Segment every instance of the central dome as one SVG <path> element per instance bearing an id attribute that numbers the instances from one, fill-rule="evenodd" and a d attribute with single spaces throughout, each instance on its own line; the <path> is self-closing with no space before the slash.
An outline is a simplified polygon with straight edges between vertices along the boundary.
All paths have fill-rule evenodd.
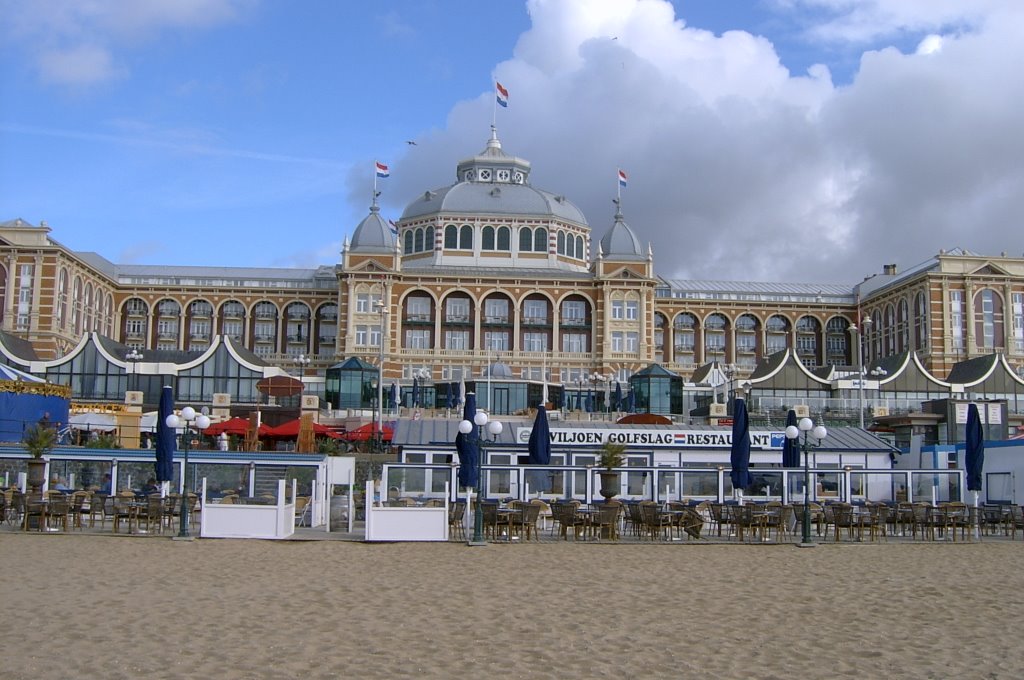
<path id="1" fill-rule="evenodd" d="M 492 127 L 492 135 L 482 153 L 459 162 L 456 173 L 457 182 L 447 187 L 426 192 L 407 206 L 401 218 L 403 222 L 442 213 L 446 215 L 519 216 L 541 219 L 558 219 L 584 228 L 588 223 L 581 210 L 574 204 L 563 196 L 532 187 L 529 182 L 530 163 L 523 159 L 505 154 L 496 133 Z"/>

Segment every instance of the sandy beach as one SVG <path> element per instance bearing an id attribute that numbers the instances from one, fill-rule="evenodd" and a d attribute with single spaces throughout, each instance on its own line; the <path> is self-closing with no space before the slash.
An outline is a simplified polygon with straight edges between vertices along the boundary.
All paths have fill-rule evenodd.
<path id="1" fill-rule="evenodd" d="M 469 547 L 459 544 L 366 544 L 339 542 L 204 540 L 187 543 L 161 539 L 4 533 L 0 537 L 5 625 L 0 666 L 5 679 L 99 677 L 109 680 L 148 678 L 443 678 L 457 676 L 516 678 L 1019 678 L 1024 667 L 1024 648 L 1019 644 L 1018 623 L 1024 610 L 1024 543 L 829 545 L 805 551 L 788 545 L 597 545 L 557 544 Z"/>

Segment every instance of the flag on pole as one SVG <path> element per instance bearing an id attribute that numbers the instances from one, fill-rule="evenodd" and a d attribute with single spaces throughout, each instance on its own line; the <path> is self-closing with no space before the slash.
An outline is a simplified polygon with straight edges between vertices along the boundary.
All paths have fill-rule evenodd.
<path id="1" fill-rule="evenodd" d="M 393 234 L 393 235 L 398 236 L 399 234 L 398 226 L 397 225 L 394 221 L 389 219 L 388 221 L 390 226 L 390 229 Z"/>
<path id="2" fill-rule="evenodd" d="M 376 173 L 376 177 L 383 178 L 389 177 L 389 170 L 388 166 L 376 160 L 375 165 Z"/>
<path id="3" fill-rule="evenodd" d="M 618 180 L 619 186 L 623 188 L 627 186 L 627 175 L 622 169 L 618 169 Z"/>
<path id="4" fill-rule="evenodd" d="M 503 107 L 507 107 L 509 94 L 507 89 L 501 85 L 501 83 L 496 81 L 496 97 L 497 103 Z"/>

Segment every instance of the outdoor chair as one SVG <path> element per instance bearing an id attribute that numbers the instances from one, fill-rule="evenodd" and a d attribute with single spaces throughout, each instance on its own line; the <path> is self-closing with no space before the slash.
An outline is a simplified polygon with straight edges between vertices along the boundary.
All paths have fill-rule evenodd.
<path id="1" fill-rule="evenodd" d="M 619 540 L 619 524 L 622 511 L 622 504 L 615 502 L 606 502 L 598 507 L 597 513 L 592 517 L 590 529 L 593 536 L 599 541 L 605 536 L 610 540 Z"/>
<path id="2" fill-rule="evenodd" d="M 1005 520 L 1007 529 L 1009 530 L 1012 540 L 1015 540 L 1017 529 L 1024 529 L 1024 509 L 1021 505 L 1013 504 L 1008 506 L 1008 509 Z"/>
<path id="3" fill-rule="evenodd" d="M 862 529 L 858 518 L 852 505 L 844 503 L 835 503 L 830 505 L 833 516 L 834 540 L 838 543 L 843 529 L 846 530 L 847 538 L 853 540 L 855 533 L 855 529 L 858 540 L 862 539 Z"/>
<path id="4" fill-rule="evenodd" d="M 625 503 L 626 512 L 625 525 L 631 536 L 640 537 L 644 534 L 644 528 L 643 519 L 639 503 L 633 502 Z"/>
<path id="5" fill-rule="evenodd" d="M 722 536 L 723 525 L 729 524 L 726 517 L 726 506 L 718 502 L 709 502 L 708 507 L 711 518 L 711 522 L 717 536 L 720 537 Z"/>
<path id="6" fill-rule="evenodd" d="M 644 501 L 640 503 L 640 507 L 645 529 L 645 533 L 649 536 L 651 540 L 656 540 L 660 537 L 666 540 L 671 539 L 673 532 L 672 518 L 670 514 L 662 513 L 657 502 L 653 501 Z"/>
<path id="7" fill-rule="evenodd" d="M 874 541 L 881 538 L 887 541 L 889 521 L 889 507 L 883 503 L 875 503 L 867 506 L 868 516 L 862 520 L 862 526 L 868 529 L 869 540 Z"/>
<path id="8" fill-rule="evenodd" d="M 465 523 L 466 501 L 456 501 L 450 505 L 448 520 L 449 532 L 450 540 L 454 534 L 457 539 L 464 541 L 466 540 L 465 528 L 464 521 Z"/>
<path id="9" fill-rule="evenodd" d="M 46 519 L 45 523 L 48 529 L 59 530 L 66 532 L 69 525 L 70 505 L 66 497 L 51 499 L 45 511 Z"/>
<path id="10" fill-rule="evenodd" d="M 165 522 L 165 506 L 164 499 L 158 494 L 152 494 L 147 497 L 145 507 L 140 509 L 140 521 L 145 520 L 147 532 L 152 532 L 154 522 L 160 534 L 163 533 Z"/>
<path id="11" fill-rule="evenodd" d="M 71 524 L 73 528 L 83 529 L 83 518 L 89 511 L 88 505 L 90 496 L 89 492 L 83 491 L 79 491 L 72 494 L 70 500 Z"/>
<path id="12" fill-rule="evenodd" d="M 489 535 L 492 539 L 497 540 L 498 534 L 498 504 L 494 502 L 482 502 L 482 506 L 483 529 L 485 538 Z"/>
<path id="13" fill-rule="evenodd" d="M 701 538 L 701 533 L 704 523 L 704 519 L 697 508 L 701 507 L 694 508 L 684 503 L 678 502 L 674 502 L 669 505 L 676 514 L 673 515 L 673 521 L 676 529 L 681 537 L 685 533 L 688 537 L 699 539 Z"/>
<path id="14" fill-rule="evenodd" d="M 307 496 L 298 496 L 295 500 L 294 516 L 295 520 L 295 526 L 301 527 L 304 526 L 307 520 L 307 514 L 311 513 L 311 497 Z"/>
<path id="15" fill-rule="evenodd" d="M 578 539 L 581 532 L 586 528 L 586 519 L 578 514 L 578 503 L 574 502 L 569 502 L 565 503 L 556 503 L 552 507 L 554 522 L 559 525 L 559 533 L 562 538 L 567 540 L 569 530 L 572 530 L 574 538 Z"/>
<path id="16" fill-rule="evenodd" d="M 934 531 L 934 526 L 932 520 L 932 509 L 931 505 L 925 502 L 912 503 L 911 509 L 912 515 L 912 535 L 915 540 L 920 531 L 922 539 L 933 540 L 935 536 Z"/>
<path id="17" fill-rule="evenodd" d="M 90 528 L 93 528 L 97 519 L 99 519 L 102 528 L 105 524 L 107 516 L 106 508 L 108 495 L 101 493 L 94 493 L 89 499 L 89 516 Z"/>
<path id="18" fill-rule="evenodd" d="M 541 506 L 533 503 L 526 504 L 520 504 L 517 508 L 518 512 L 509 515 L 510 529 L 516 534 L 529 541 L 531 537 L 538 541 L 538 532 L 537 523 L 541 510 Z"/>
<path id="19" fill-rule="evenodd" d="M 114 533 L 119 533 L 122 522 L 126 522 L 128 531 L 130 534 L 137 517 L 137 509 L 133 496 L 118 495 L 113 498 L 113 511 L 112 515 L 113 529 Z"/>

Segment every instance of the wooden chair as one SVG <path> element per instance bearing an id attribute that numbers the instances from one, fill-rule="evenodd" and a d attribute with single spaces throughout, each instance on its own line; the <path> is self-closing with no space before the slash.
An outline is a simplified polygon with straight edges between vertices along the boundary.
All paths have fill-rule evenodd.
<path id="1" fill-rule="evenodd" d="M 621 503 L 613 502 L 606 502 L 598 507 L 597 513 L 592 518 L 590 528 L 592 535 L 598 540 L 605 536 L 612 540 L 619 541 L 619 525 L 621 513 L 623 508 Z"/>
<path id="2" fill-rule="evenodd" d="M 577 513 L 579 505 L 577 502 L 560 502 L 552 505 L 553 520 L 552 531 L 556 522 L 559 527 L 559 535 L 565 540 L 567 540 L 570 528 L 573 533 L 574 539 L 578 539 L 581 533 L 585 530 L 586 524 L 586 519 Z"/>
<path id="3" fill-rule="evenodd" d="M 137 513 L 138 509 L 135 505 L 134 497 L 120 494 L 112 499 L 112 523 L 114 533 L 120 533 L 121 523 L 127 523 L 128 532 L 131 533 L 137 518 Z"/>
<path id="4" fill-rule="evenodd" d="M 532 538 L 539 541 L 537 524 L 541 510 L 541 506 L 532 502 L 519 505 L 517 513 L 510 515 L 510 530 L 514 533 L 528 540 Z"/>
<path id="5" fill-rule="evenodd" d="M 858 518 L 852 505 L 845 503 L 832 503 L 831 508 L 833 516 L 834 540 L 838 543 L 843 529 L 846 530 L 847 538 L 852 540 L 856 534 L 858 540 L 862 539 L 862 529 Z"/>
<path id="6" fill-rule="evenodd" d="M 89 513 L 89 507 L 90 493 L 86 491 L 76 491 L 71 496 L 69 501 L 70 505 L 71 520 L 71 524 L 73 528 L 83 529 L 83 517 Z"/>
<path id="7" fill-rule="evenodd" d="M 19 490 L 15 489 L 9 491 L 6 495 L 6 511 L 3 518 L 9 526 L 20 525 L 23 521 L 23 517 L 25 509 L 25 495 Z"/>
<path id="8" fill-rule="evenodd" d="M 674 502 L 669 504 L 676 514 L 673 515 L 673 521 L 680 536 L 684 534 L 691 538 L 700 539 L 702 530 L 705 522 L 704 518 L 699 511 L 700 505 L 695 508 L 680 502 Z"/>
<path id="9" fill-rule="evenodd" d="M 56 529 L 66 532 L 69 526 L 70 504 L 66 496 L 62 494 L 60 498 L 51 498 L 45 511 L 46 519 L 44 523 L 48 529 Z"/>
<path id="10" fill-rule="evenodd" d="M 644 501 L 640 503 L 640 508 L 643 519 L 646 534 L 653 540 L 660 538 L 667 540 L 673 536 L 674 529 L 671 515 L 661 512 L 658 503 L 654 501 Z"/>
<path id="11" fill-rule="evenodd" d="M 912 516 L 912 535 L 915 540 L 920 532 L 922 539 L 933 540 L 935 536 L 932 518 L 932 506 L 926 502 L 917 502 L 912 504 L 911 508 Z"/>
<path id="12" fill-rule="evenodd" d="M 452 538 L 454 533 L 455 538 L 462 541 L 466 540 L 465 528 L 464 521 L 465 523 L 466 501 L 456 501 L 450 504 L 448 519 L 449 533 L 449 538 Z"/>
<path id="13" fill-rule="evenodd" d="M 99 519 L 102 528 L 105 524 L 106 519 L 108 515 L 106 510 L 108 495 L 101 493 L 94 493 L 89 499 L 89 518 L 90 528 L 93 528 L 97 519 Z"/>
<path id="14" fill-rule="evenodd" d="M 152 532 L 154 524 L 154 522 L 159 533 L 163 534 L 165 514 L 163 498 L 158 494 L 152 494 L 147 496 L 145 506 L 138 509 L 138 513 L 139 523 L 145 522 L 146 532 Z"/>

